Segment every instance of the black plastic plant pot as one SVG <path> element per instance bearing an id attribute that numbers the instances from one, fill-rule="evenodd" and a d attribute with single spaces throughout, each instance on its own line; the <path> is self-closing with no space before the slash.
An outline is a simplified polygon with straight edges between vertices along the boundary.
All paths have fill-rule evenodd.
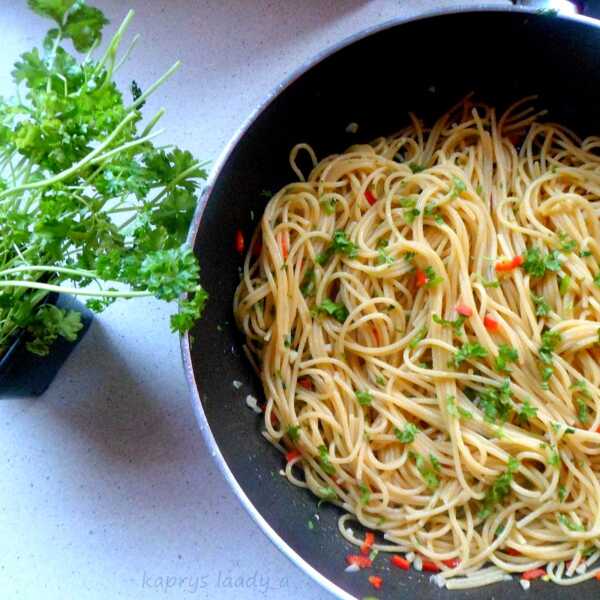
<path id="1" fill-rule="evenodd" d="M 75 310 L 81 313 L 81 321 L 83 325 L 76 340 L 71 342 L 59 337 L 53 345 L 50 353 L 46 356 L 38 356 L 28 351 L 26 347 L 26 339 L 24 334 L 18 335 L 0 359 L 0 399 L 7 399 L 40 396 L 50 385 L 72 351 L 81 340 L 89 328 L 93 319 L 93 313 L 71 296 L 65 295 L 51 294 L 48 298 L 48 302 L 67 310 Z"/>

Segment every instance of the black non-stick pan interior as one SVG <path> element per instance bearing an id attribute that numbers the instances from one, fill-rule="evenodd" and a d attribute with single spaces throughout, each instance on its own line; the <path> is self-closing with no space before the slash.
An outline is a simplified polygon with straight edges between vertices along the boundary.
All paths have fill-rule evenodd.
<path id="1" fill-rule="evenodd" d="M 320 157 L 343 150 L 351 144 L 394 132 L 407 123 L 409 110 L 428 120 L 440 114 L 469 92 L 499 108 L 516 99 L 532 94 L 539 95 L 538 106 L 549 109 L 551 118 L 586 134 L 600 133 L 600 30 L 595 25 L 556 17 L 518 12 L 489 11 L 439 15 L 385 28 L 356 41 L 325 58 L 290 83 L 261 111 L 235 146 L 205 196 L 207 201 L 195 240 L 195 251 L 202 265 L 202 279 L 211 296 L 205 316 L 193 332 L 191 361 L 205 417 L 229 468 L 252 503 L 283 541 L 327 578 L 356 597 L 375 596 L 380 599 L 479 599 L 512 600 L 518 594 L 533 600 L 566 598 L 599 599 L 600 585 L 595 579 L 575 588 L 560 588 L 550 583 L 534 582 L 528 593 L 522 590 L 515 576 L 512 581 L 477 590 L 450 592 L 433 586 L 427 574 L 393 569 L 386 557 L 379 556 L 370 572 L 344 573 L 346 554 L 357 550 L 346 543 L 337 532 L 338 509 L 330 505 L 320 506 L 318 522 L 314 517 L 318 502 L 309 492 L 293 487 L 278 473 L 284 464 L 281 455 L 260 436 L 262 417 L 249 410 L 244 402 L 247 394 L 263 399 L 261 384 L 242 353 L 242 340 L 233 323 L 231 298 L 238 283 L 241 258 L 234 249 L 234 232 L 240 227 L 248 240 L 266 204 L 262 190 L 273 190 L 294 179 L 287 159 L 292 146 L 300 141 L 311 144 Z M 375 592 L 367 581 L 367 574 L 382 574 L 385 586 Z M 345 132 L 350 121 L 360 125 L 356 135 Z M 233 388 L 234 379 L 244 383 L 240 390 Z M 307 527 L 312 518 L 314 529 Z"/>

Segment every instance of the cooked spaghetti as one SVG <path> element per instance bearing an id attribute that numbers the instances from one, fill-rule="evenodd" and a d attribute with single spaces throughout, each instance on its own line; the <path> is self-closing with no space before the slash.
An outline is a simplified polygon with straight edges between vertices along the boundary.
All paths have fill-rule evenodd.
<path id="1" fill-rule="evenodd" d="M 319 161 L 310 147 L 303 143 L 291 150 L 290 163 L 298 178 L 271 197 L 250 245 L 234 304 L 237 323 L 246 336 L 246 351 L 261 377 L 265 394 L 265 436 L 287 454 L 287 479 L 342 507 L 348 514 L 339 521 L 342 535 L 357 544 L 363 543 L 349 527 L 352 520 L 381 533 L 382 541 L 372 547 L 417 557 L 416 564 L 434 563 L 438 584 L 455 589 L 489 584 L 516 572 L 526 580 L 542 575 L 560 584 L 575 584 L 598 574 L 600 540 L 600 137 L 581 139 L 565 127 L 544 121 L 528 99 L 515 103 L 499 117 L 493 108 L 465 100 L 427 129 L 412 115 L 411 125 L 396 135 L 353 147 Z M 296 163 L 300 153 L 307 153 L 315 166 L 306 178 Z"/>

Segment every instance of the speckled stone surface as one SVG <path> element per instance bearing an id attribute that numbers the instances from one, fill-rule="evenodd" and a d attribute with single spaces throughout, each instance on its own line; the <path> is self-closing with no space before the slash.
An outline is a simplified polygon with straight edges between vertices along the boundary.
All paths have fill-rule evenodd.
<path id="1" fill-rule="evenodd" d="M 198 432 L 183 375 L 177 338 L 168 333 L 169 308 L 157 302 L 146 300 L 115 305 L 98 318 L 43 398 L 0 401 L 0 598 L 8 600 L 173 599 L 277 599 L 290 597 L 323 600 L 331 597 L 280 554 L 244 512 L 214 466 Z M 357 31 L 399 15 L 409 16 L 457 2 L 378 0 L 312 0 L 271 2 L 254 0 L 106 0 L 98 1 L 115 26 L 130 5 L 138 13 L 131 29 L 142 34 L 142 41 L 120 75 L 124 83 L 134 77 L 144 89 L 179 57 L 185 66 L 149 104 L 147 111 L 167 106 L 168 141 L 186 147 L 204 159 L 216 158 L 224 145 L 267 92 L 293 69 L 324 48 Z M 25 9 L 25 0 L 0 0 L 0 95 L 10 91 L 9 73 L 17 54 L 40 42 L 46 24 Z"/>

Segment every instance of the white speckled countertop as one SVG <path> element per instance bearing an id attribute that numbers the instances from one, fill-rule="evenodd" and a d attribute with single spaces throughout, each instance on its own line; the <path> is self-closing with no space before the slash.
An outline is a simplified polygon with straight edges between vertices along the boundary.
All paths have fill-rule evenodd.
<path id="1" fill-rule="evenodd" d="M 168 332 L 169 307 L 146 300 L 117 304 L 99 317 L 41 399 L 0 401 L 0 596 L 3 600 L 180 599 L 278 599 L 288 597 L 324 600 L 331 597 L 277 551 L 242 509 L 217 470 L 199 435 L 183 375 L 177 338 Z M 185 66 L 151 103 L 149 109 L 167 106 L 168 139 L 205 159 L 215 158 L 252 109 L 286 74 L 320 50 L 357 31 L 399 15 L 410 16 L 433 8 L 458 4 L 423 0 L 272 0 L 96 0 L 115 25 L 131 6 L 137 13 L 131 29 L 143 35 L 141 42 L 123 72 L 124 82 L 134 77 L 144 89 L 179 57 Z M 3 49 L 0 55 L 0 95 L 11 90 L 8 74 L 17 55 L 40 41 L 47 24 L 25 8 L 25 0 L 0 0 L 0 23 Z"/>

